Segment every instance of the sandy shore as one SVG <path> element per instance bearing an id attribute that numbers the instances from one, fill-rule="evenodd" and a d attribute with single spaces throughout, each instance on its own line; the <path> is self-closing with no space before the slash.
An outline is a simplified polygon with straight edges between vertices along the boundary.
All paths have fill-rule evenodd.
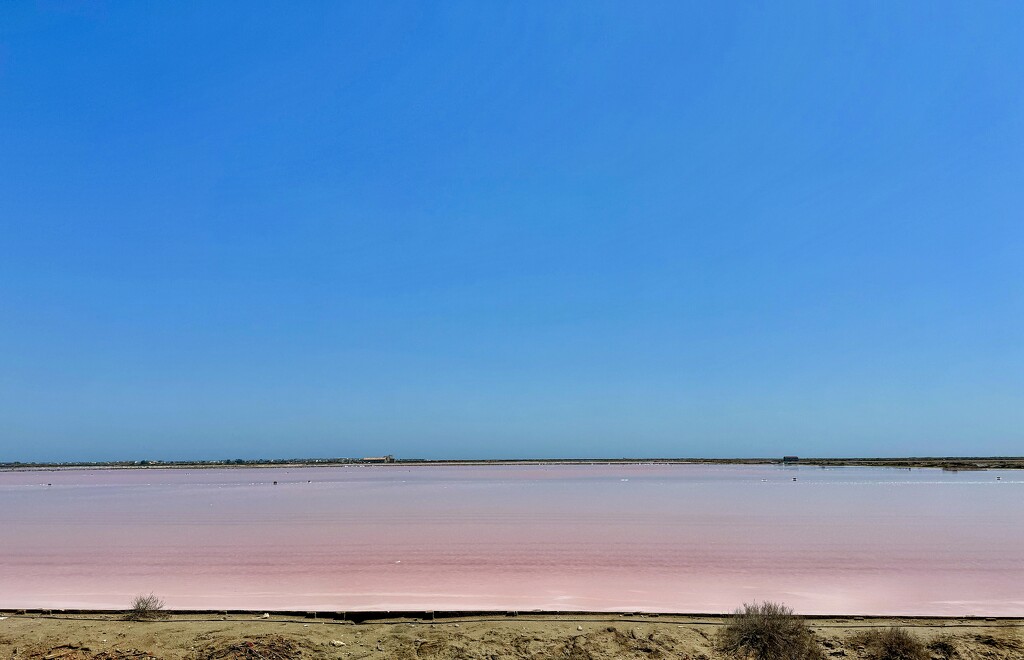
<path id="1" fill-rule="evenodd" d="M 17 614 L 8 612 L 0 622 L 0 657 L 63 660 L 132 658 L 198 659 L 203 658 L 456 658 L 475 659 L 570 658 L 575 660 L 625 658 L 683 658 L 712 660 L 722 657 L 713 650 L 712 639 L 723 623 L 723 618 L 673 615 L 565 615 L 476 616 L 439 620 L 400 619 L 360 623 L 318 618 L 272 615 L 266 620 L 254 614 L 227 614 L 174 615 L 164 621 L 128 622 L 113 614 Z M 862 658 L 855 635 L 867 629 L 900 626 L 909 629 L 925 643 L 934 643 L 932 657 L 995 660 L 1024 658 L 1024 621 L 1012 619 L 848 618 L 812 618 L 808 622 L 830 658 Z"/>

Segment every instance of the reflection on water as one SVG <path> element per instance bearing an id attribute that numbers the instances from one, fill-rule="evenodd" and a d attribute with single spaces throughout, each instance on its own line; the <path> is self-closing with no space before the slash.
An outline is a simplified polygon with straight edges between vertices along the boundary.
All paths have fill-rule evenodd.
<path id="1" fill-rule="evenodd" d="M 155 591 L 172 607 L 275 609 L 532 609 L 721 612 L 750 600 L 779 599 L 805 613 L 837 613 L 1021 615 L 1024 609 L 1024 474 L 1012 471 L 952 472 L 882 468 L 823 468 L 799 466 L 615 465 L 445 467 L 400 465 L 302 468 L 163 470 L 78 470 L 0 473 L 0 607 L 124 607 L 135 593 Z"/>

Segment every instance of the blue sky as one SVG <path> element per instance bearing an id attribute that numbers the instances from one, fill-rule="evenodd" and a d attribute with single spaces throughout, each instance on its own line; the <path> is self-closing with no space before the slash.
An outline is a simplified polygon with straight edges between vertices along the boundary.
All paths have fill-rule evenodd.
<path id="1" fill-rule="evenodd" d="M 883 2 L 853 3 L 181 3 L 23 2 L 0 5 L 0 461 L 395 455 L 407 457 L 1003 455 L 1024 453 L 1024 199 L 1024 5 L 1015 3 Z"/>

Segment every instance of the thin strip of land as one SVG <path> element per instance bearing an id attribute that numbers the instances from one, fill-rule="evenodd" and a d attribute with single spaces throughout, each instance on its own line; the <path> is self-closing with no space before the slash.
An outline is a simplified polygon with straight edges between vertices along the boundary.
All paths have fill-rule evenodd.
<path id="1" fill-rule="evenodd" d="M 249 459 L 173 461 L 151 460 L 132 461 L 0 462 L 0 471 L 70 469 L 193 469 L 216 468 L 316 467 L 350 465 L 457 466 L 522 465 L 587 465 L 656 464 L 755 465 L 806 465 L 824 467 L 863 467 L 934 468 L 952 470 L 1024 469 L 1024 457 L 910 457 L 816 458 L 810 457 L 764 458 L 676 458 L 654 457 L 530 459 L 446 459 L 442 460 L 388 457 L 388 461 L 375 458 L 319 458 Z"/>

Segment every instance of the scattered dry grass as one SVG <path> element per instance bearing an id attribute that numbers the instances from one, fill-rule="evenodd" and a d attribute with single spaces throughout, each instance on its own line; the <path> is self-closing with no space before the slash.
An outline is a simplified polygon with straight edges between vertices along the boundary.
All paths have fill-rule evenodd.
<path id="1" fill-rule="evenodd" d="M 302 657 L 322 657 L 323 653 L 319 654 L 311 653 L 311 647 L 297 640 L 279 635 L 258 635 L 248 639 L 220 640 L 209 643 L 194 652 L 193 658 L 205 660 L 286 660 Z"/>
<path id="2" fill-rule="evenodd" d="M 12 657 L 27 660 L 148 660 L 157 657 L 146 651 L 131 648 L 94 651 L 87 647 L 66 644 L 58 646 L 41 645 L 28 648 L 19 653 L 15 653 Z"/>
<path id="3" fill-rule="evenodd" d="M 1022 636 L 1020 629 L 1016 629 L 1016 634 L 1011 633 L 1003 635 L 999 637 L 995 637 L 990 634 L 979 634 L 974 636 L 974 642 L 980 647 L 994 651 L 1005 653 L 1013 653 L 1015 657 L 1024 658 L 1024 636 Z"/>

